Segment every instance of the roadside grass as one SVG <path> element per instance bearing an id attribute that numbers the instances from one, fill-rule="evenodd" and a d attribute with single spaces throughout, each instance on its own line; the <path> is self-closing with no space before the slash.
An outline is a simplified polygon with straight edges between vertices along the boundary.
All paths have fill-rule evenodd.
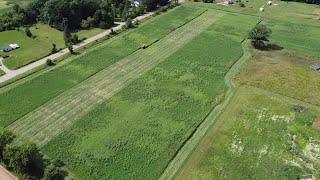
<path id="1" fill-rule="evenodd" d="M 254 55 L 252 59 L 248 65 L 239 75 L 236 79 L 236 83 L 240 85 L 248 85 L 257 87 L 282 94 L 287 96 L 320 106 L 320 72 L 314 71 L 310 68 L 311 65 L 319 63 L 319 59 L 309 58 L 302 54 L 289 51 L 269 51 L 265 52 L 261 51 L 255 51 Z"/>
<path id="2" fill-rule="evenodd" d="M 42 148 L 48 156 L 64 160 L 71 171 L 80 179 L 154 179 L 158 178 L 179 149 L 214 106 L 218 104 L 217 98 L 222 97 L 227 89 L 224 80 L 224 76 L 231 66 L 242 54 L 240 44 L 242 39 L 238 41 L 231 35 L 227 35 L 222 31 L 216 29 L 218 25 L 230 20 L 228 13 L 202 33 L 159 65 L 148 72 L 108 100 L 99 105 L 69 128 Z M 232 15 L 238 19 L 233 19 L 234 28 L 239 30 L 239 35 L 246 34 L 242 31 L 248 31 L 258 22 L 256 18 Z M 241 20 L 248 22 L 247 26 L 243 27 Z M 172 42 L 178 41 L 179 36 L 176 40 L 171 38 Z M 149 47 L 156 46 L 160 41 Z"/>
<path id="3" fill-rule="evenodd" d="M 79 40 L 86 39 L 87 39 L 94 36 L 99 34 L 107 30 L 103 29 L 97 28 L 90 28 L 92 29 L 80 30 L 76 32 L 77 36 L 78 34 Z"/>
<path id="4" fill-rule="evenodd" d="M 0 126 L 5 127 L 24 115 L 35 109 L 67 90 L 75 86 L 86 79 L 139 49 L 144 44 L 150 44 L 163 37 L 177 28 L 191 20 L 204 11 L 193 8 L 181 6 L 161 15 L 158 16 L 143 24 L 138 28 L 115 37 L 98 46 L 94 47 L 78 56 L 74 56 L 68 63 L 62 63 L 35 78 L 25 82 L 7 90 L 0 90 L 0 104 L 5 104 L 7 105 L 0 108 Z"/>
<path id="5" fill-rule="evenodd" d="M 12 51 L 8 53 L 0 53 L 1 54 L 6 54 L 11 56 L 3 61 L 4 65 L 10 69 L 17 69 L 32 62 L 42 58 L 50 54 L 53 46 L 52 45 L 54 42 L 57 46 L 57 49 L 64 48 L 64 42 L 62 32 L 43 24 L 36 24 L 29 29 L 36 38 L 32 38 L 25 36 L 24 29 L 20 29 L 20 31 L 14 30 L 0 32 L 0 46 L 7 46 L 10 44 L 16 44 L 20 45 L 20 48 Z"/>
<path id="6" fill-rule="evenodd" d="M 189 161 L 176 179 L 248 179 L 299 179 L 302 175 L 313 174 L 318 178 L 320 174 L 320 157 L 317 151 L 320 147 L 320 136 L 317 130 L 312 129 L 311 125 L 319 113 L 319 108 L 316 110 L 306 106 L 306 111 L 299 113 L 294 111 L 295 103 L 289 102 L 282 98 L 258 91 L 250 87 L 240 87 L 231 103 L 207 135 L 206 140 L 201 143 L 195 152 L 197 152 Z M 291 151 L 292 135 L 297 135 L 297 150 Z"/>

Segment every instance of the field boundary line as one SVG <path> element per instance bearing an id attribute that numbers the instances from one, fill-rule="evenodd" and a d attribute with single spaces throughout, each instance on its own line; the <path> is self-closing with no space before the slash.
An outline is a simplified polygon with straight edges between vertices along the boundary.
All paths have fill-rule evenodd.
<path id="1" fill-rule="evenodd" d="M 195 130 L 182 146 L 163 172 L 159 179 L 159 180 L 163 180 L 174 179 L 174 178 L 183 166 L 186 161 L 190 156 L 195 149 L 208 132 L 213 126 L 215 124 L 216 120 L 225 109 L 230 102 L 236 91 L 235 83 L 233 83 L 233 79 L 245 66 L 249 61 L 252 56 L 251 52 L 249 48 L 249 40 L 245 40 L 240 44 L 243 50 L 243 54 L 233 65 L 230 69 L 225 76 L 225 82 L 228 87 L 228 90 L 225 97 L 224 101 L 220 104 L 214 107 L 213 109 L 207 116 L 204 120 Z"/>

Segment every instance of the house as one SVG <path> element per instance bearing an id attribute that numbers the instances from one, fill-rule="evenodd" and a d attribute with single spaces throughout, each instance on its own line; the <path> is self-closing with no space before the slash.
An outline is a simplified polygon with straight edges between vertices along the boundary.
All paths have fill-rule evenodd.
<path id="1" fill-rule="evenodd" d="M 131 3 L 132 8 L 137 8 L 142 2 L 142 0 L 136 0 Z"/>
<path id="2" fill-rule="evenodd" d="M 14 49 L 17 49 L 21 47 L 17 44 L 10 44 L 9 46 Z"/>
<path id="3" fill-rule="evenodd" d="M 13 50 L 13 48 L 9 46 L 2 46 L 4 47 L 0 47 L 0 51 L 5 52 L 9 52 Z"/>
<path id="4" fill-rule="evenodd" d="M 268 5 L 272 5 L 272 1 L 268 1 L 267 4 Z"/>
<path id="5" fill-rule="evenodd" d="M 262 7 L 258 10 L 261 12 L 264 12 L 264 7 Z"/>
<path id="6" fill-rule="evenodd" d="M 230 5 L 230 4 L 234 4 L 234 1 L 232 0 L 225 0 L 224 3 Z"/>
<path id="7" fill-rule="evenodd" d="M 311 64 L 311 69 L 315 71 L 320 71 L 320 65 L 314 64 L 312 66 Z"/>

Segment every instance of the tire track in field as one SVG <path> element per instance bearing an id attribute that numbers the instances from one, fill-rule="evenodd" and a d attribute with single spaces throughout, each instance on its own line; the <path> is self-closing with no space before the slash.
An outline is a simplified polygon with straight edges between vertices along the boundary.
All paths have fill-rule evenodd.
<path id="1" fill-rule="evenodd" d="M 190 22 L 169 34 L 148 48 L 139 50 L 96 74 L 81 83 L 75 87 L 63 93 L 15 122 L 8 127 L 11 130 L 17 135 L 17 141 L 29 139 L 37 143 L 41 146 L 45 144 L 58 135 L 99 104 L 111 97 L 146 72 L 150 70 L 177 51 L 196 37 L 225 13 L 209 10 Z"/>

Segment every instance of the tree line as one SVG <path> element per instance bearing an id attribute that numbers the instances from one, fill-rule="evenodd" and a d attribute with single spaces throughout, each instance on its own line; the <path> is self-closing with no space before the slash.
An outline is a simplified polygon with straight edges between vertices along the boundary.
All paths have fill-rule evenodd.
<path id="1" fill-rule="evenodd" d="M 286 2 L 290 1 L 299 2 L 311 4 L 315 4 L 319 5 L 320 4 L 320 0 L 282 0 L 284 1 L 288 1 Z"/>
<path id="2" fill-rule="evenodd" d="M 69 174 L 63 169 L 64 164 L 62 161 L 56 160 L 50 160 L 45 158 L 35 143 L 27 141 L 22 143 L 12 143 L 16 137 L 13 133 L 5 129 L 1 128 L 0 131 L 0 162 L 6 165 L 7 169 L 14 171 L 20 179 L 33 179 L 56 180 L 63 180 Z"/>
<path id="3" fill-rule="evenodd" d="M 26 8 L 22 8 L 17 4 L 14 5 L 11 11 L 0 14 L 0 31 L 9 30 L 17 28 L 35 23 L 40 22 L 50 25 L 50 26 L 63 31 L 67 24 L 69 29 L 89 28 L 92 27 L 108 28 L 112 26 L 116 18 L 125 21 L 129 18 L 133 18 L 142 14 L 146 11 L 150 11 L 155 10 L 158 6 L 162 6 L 168 4 L 170 0 L 142 0 L 141 5 L 137 7 L 131 6 L 132 1 L 126 0 L 50 0 L 33 0 Z"/>

